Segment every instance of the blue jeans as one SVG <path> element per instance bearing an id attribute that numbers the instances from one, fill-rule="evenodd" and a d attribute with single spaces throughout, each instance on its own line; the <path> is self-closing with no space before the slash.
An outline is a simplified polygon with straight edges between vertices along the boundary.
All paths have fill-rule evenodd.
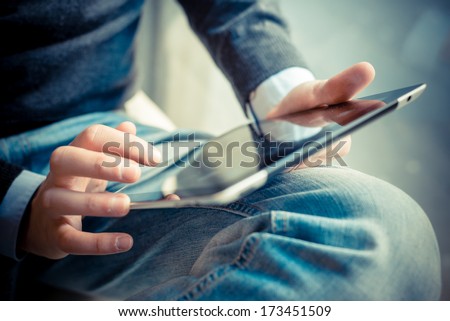
<path id="1" fill-rule="evenodd" d="M 263 188 L 227 206 L 204 206 L 175 209 L 131 211 L 125 218 L 111 219 L 85 217 L 83 225 L 84 230 L 95 232 L 115 231 L 128 232 L 134 237 L 134 246 L 129 252 L 108 256 L 69 256 L 57 262 L 31 256 L 24 259 L 32 262 L 39 261 L 45 268 L 39 272 L 39 278 L 52 285 L 100 298 L 166 300 L 359 300 L 439 299 L 441 283 L 439 251 L 433 230 L 425 213 L 411 198 L 395 187 L 375 178 L 345 167 L 320 167 L 304 169 L 278 175 Z M 112 112 L 86 115 L 66 120 L 53 125 L 4 140 L 1 144 L 3 156 L 36 172 L 47 173 L 49 155 L 57 146 L 68 143 L 87 126 L 94 123 L 103 123 L 115 127 L 125 117 Z M 156 143 L 172 135 L 155 128 L 139 126 L 138 135 Z"/>

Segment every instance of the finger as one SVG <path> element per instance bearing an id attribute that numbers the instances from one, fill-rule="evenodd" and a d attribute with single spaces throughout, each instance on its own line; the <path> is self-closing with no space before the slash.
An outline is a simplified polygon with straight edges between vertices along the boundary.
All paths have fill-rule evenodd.
<path id="1" fill-rule="evenodd" d="M 101 192 L 105 191 L 108 182 L 106 180 L 98 179 L 90 179 L 88 184 L 85 189 L 85 191 L 90 192 Z"/>
<path id="2" fill-rule="evenodd" d="M 305 127 L 324 127 L 331 123 L 336 123 L 343 126 L 358 118 L 386 105 L 383 101 L 377 100 L 363 100 L 357 99 L 334 105 L 324 108 L 315 108 L 279 117 L 278 119 L 287 121 Z"/>
<path id="3" fill-rule="evenodd" d="M 330 122 L 335 122 L 342 126 L 346 125 L 352 121 L 375 110 L 383 107 L 386 105 L 383 101 L 377 100 L 355 100 L 344 103 L 344 106 L 339 105 L 338 109 L 331 108 L 319 109 L 324 111 L 323 118 Z"/>
<path id="4" fill-rule="evenodd" d="M 101 217 L 121 217 L 127 214 L 130 209 L 130 198 L 125 194 L 102 192 L 97 193 L 91 192 L 85 192 L 73 191 L 62 188 L 51 188 L 42 194 L 42 204 L 48 214 L 53 216 L 68 215 L 96 216 Z"/>
<path id="5" fill-rule="evenodd" d="M 354 65 L 331 78 L 327 80 L 317 80 L 304 83 L 295 88 L 268 114 L 267 118 L 275 118 L 284 115 L 309 109 L 323 105 L 339 103 L 350 99 L 372 82 L 375 75 L 375 71 L 372 65 L 366 62 L 362 62 Z"/>
<path id="6" fill-rule="evenodd" d="M 66 177 L 86 177 L 106 180 L 110 181 L 129 182 L 135 182 L 140 176 L 141 171 L 138 164 L 132 160 L 84 149 L 72 146 L 64 146 L 56 149 L 52 154 L 50 160 L 50 167 L 55 180 L 55 184 L 59 186 L 61 184 L 65 185 Z"/>
<path id="7" fill-rule="evenodd" d="M 119 253 L 127 251 L 133 246 L 133 240 L 130 235 L 123 233 L 90 233 L 77 230 L 69 225 L 64 225 L 59 232 L 60 234 L 58 239 L 58 243 L 62 251 L 70 254 L 83 255 L 103 255 Z"/>
<path id="8" fill-rule="evenodd" d="M 88 192 L 101 192 L 105 191 L 107 185 L 107 181 L 106 180 L 98 179 L 90 179 L 88 184 L 85 189 Z M 128 121 L 127 121 L 120 123 L 116 128 L 116 129 L 126 133 L 129 133 L 135 135 L 136 133 L 136 127 L 133 122 Z"/>
<path id="9" fill-rule="evenodd" d="M 317 105 L 326 104 L 333 104 L 343 102 L 349 100 L 371 83 L 375 76 L 375 71 L 372 65 L 366 62 L 362 62 L 354 65 L 324 82 L 318 89 L 317 93 L 314 98 L 317 99 Z"/>
<path id="10" fill-rule="evenodd" d="M 136 135 L 136 128 L 135 124 L 129 121 L 124 121 L 126 122 L 123 122 L 116 127 L 116 129 L 125 133 L 130 133 L 128 134 Z"/>
<path id="11" fill-rule="evenodd" d="M 70 145 L 87 149 L 94 151 L 100 152 L 100 151 L 111 154 L 135 160 L 137 162 L 147 165 L 157 165 L 161 160 L 161 155 L 159 151 L 146 141 L 132 134 L 115 129 L 104 125 L 94 125 L 89 127 L 76 137 L 74 141 Z M 131 125 L 122 125 L 121 128 L 125 127 Z"/>
<path id="12" fill-rule="evenodd" d="M 320 166 L 325 164 L 330 166 L 334 158 L 336 158 L 336 156 L 343 157 L 349 153 L 351 148 L 351 136 L 347 136 L 333 143 L 332 145 L 321 149 L 317 152 L 313 154 L 308 156 L 303 162 L 296 166 L 291 170 L 303 169 L 303 168 Z"/>

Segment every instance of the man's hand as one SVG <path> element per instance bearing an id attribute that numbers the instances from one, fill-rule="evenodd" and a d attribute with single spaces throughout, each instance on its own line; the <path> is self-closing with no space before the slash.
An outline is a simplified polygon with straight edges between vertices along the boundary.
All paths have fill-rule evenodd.
<path id="1" fill-rule="evenodd" d="M 326 80 L 316 80 L 303 83 L 292 90 L 274 109 L 270 111 L 267 117 L 270 119 L 277 118 L 289 114 L 333 104 L 341 103 L 349 100 L 371 83 L 375 75 L 375 71 L 372 65 L 366 62 L 362 62 L 352 66 L 331 78 Z"/>
<path id="2" fill-rule="evenodd" d="M 49 258 L 56 259 L 62 258 L 69 254 L 98 255 L 120 253 L 128 250 L 132 247 L 133 241 L 130 235 L 122 233 L 88 233 L 82 231 L 82 216 L 119 217 L 126 215 L 129 211 L 130 201 L 128 195 L 105 192 L 107 181 L 115 181 L 129 183 L 137 181 L 140 176 L 139 164 L 153 165 L 160 161 L 159 152 L 146 142 L 136 137 L 136 129 L 133 123 L 124 122 L 115 129 L 101 125 L 93 125 L 85 130 L 68 146 L 60 147 L 53 152 L 50 161 L 50 172 L 46 179 L 39 188 L 31 204 L 31 212 L 21 237 L 21 248 L 28 252 Z M 141 155 L 138 150 L 124 146 L 124 138 L 127 132 L 130 136 L 129 142 L 142 145 L 144 151 Z M 113 151 L 115 156 L 104 153 L 106 143 L 114 143 L 117 148 Z M 115 166 L 105 166 L 114 163 L 120 163 Z"/>
<path id="3" fill-rule="evenodd" d="M 362 62 L 354 65 L 331 78 L 326 80 L 316 80 L 304 83 L 296 87 L 276 106 L 271 110 L 267 116 L 268 119 L 274 119 L 290 114 L 313 109 L 326 107 L 328 105 L 341 103 L 349 100 L 366 87 L 373 81 L 375 75 L 375 71 L 372 65 L 366 62 Z M 344 147 L 339 150 L 338 154 L 342 156 L 346 155 L 350 149 L 351 141 L 350 136 L 342 139 L 345 142 Z M 310 163 L 318 164 L 317 160 L 321 160 L 326 159 L 325 149 L 309 158 Z M 336 142 L 332 145 L 336 146 L 340 142 Z M 302 163 L 299 167 L 306 167 Z"/>

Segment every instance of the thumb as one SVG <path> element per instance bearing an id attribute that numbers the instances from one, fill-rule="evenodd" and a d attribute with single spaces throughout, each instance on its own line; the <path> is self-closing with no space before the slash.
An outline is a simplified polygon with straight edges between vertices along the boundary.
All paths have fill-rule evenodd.
<path id="1" fill-rule="evenodd" d="M 317 80 L 304 83 L 296 87 L 268 114 L 267 118 L 274 118 L 289 114 L 314 108 L 323 105 L 340 103 L 350 99 L 372 82 L 375 76 L 375 71 L 372 65 L 366 62 L 362 62 L 352 66 L 327 80 Z"/>

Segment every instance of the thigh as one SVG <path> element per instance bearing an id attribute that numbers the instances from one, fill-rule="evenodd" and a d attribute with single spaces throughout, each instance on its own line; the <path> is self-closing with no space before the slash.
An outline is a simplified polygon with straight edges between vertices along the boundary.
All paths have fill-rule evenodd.
<path id="1" fill-rule="evenodd" d="M 248 298 L 290 300 L 397 299 L 438 299 L 440 291 L 440 264 L 439 251 L 434 233 L 426 214 L 408 195 L 390 184 L 365 174 L 343 167 L 320 167 L 296 171 L 278 176 L 260 190 L 232 204 L 227 208 L 246 212 L 250 216 L 227 228 L 213 238 L 190 272 L 200 280 L 177 298 L 188 299 L 244 299 Z"/>
<path id="2" fill-rule="evenodd" d="M 112 256 L 96 257 L 71 256 L 49 266 L 43 276 L 46 282 L 103 297 L 142 299 L 302 299 L 371 299 L 436 298 L 439 288 L 439 257 L 433 232 L 427 219 L 421 208 L 401 191 L 379 180 L 346 168 L 314 168 L 279 175 L 262 189 L 225 207 L 197 207 L 177 209 L 134 211 L 124 218 L 116 220 L 90 219 L 86 220 L 86 229 L 94 231 L 126 231 L 133 235 L 136 244 L 130 252 Z"/>
<path id="3" fill-rule="evenodd" d="M 131 250 L 120 254 L 105 256 L 69 256 L 57 262 L 35 257 L 29 259 L 29 264 L 44 266 L 38 278 L 52 286 L 89 295 L 95 298 L 102 298 L 125 299 L 145 289 L 156 287 L 172 279 L 189 275 L 191 268 L 213 236 L 227 227 L 242 219 L 242 215 L 235 211 L 229 211 L 222 209 L 198 208 L 185 208 L 181 209 L 143 210 L 131 211 L 126 217 L 118 219 L 85 218 L 83 229 L 87 231 L 96 233 L 117 231 L 129 233 L 133 237 L 134 243 Z"/>

